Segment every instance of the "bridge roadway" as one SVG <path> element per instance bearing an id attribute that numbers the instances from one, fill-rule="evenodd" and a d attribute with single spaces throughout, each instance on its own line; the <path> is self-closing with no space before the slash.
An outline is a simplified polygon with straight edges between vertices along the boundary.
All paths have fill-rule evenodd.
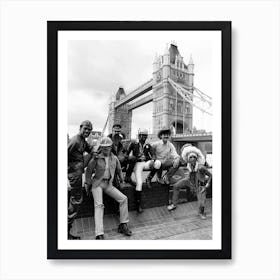
<path id="1" fill-rule="evenodd" d="M 115 103 L 115 109 L 121 106 L 122 105 L 127 103 L 135 99 L 149 91 L 152 90 L 153 83 L 153 79 L 150 79 L 150 80 L 146 82 L 136 89 L 132 91 L 132 92 L 128 94 L 121 100 Z"/>
<path id="2" fill-rule="evenodd" d="M 212 133 L 210 132 L 208 133 L 200 133 L 194 134 L 196 133 L 188 134 L 177 134 L 174 136 L 172 136 L 173 141 L 176 142 L 212 142 Z"/>

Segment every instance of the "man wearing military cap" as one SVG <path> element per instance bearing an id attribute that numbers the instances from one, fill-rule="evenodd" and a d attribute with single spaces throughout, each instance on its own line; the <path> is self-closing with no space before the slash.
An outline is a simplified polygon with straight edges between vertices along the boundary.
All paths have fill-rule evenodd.
<path id="1" fill-rule="evenodd" d="M 128 228 L 127 223 L 129 222 L 128 213 L 128 200 L 126 196 L 116 188 L 112 184 L 115 175 L 119 178 L 121 183 L 123 183 L 123 175 L 121 169 L 120 163 L 118 159 L 111 151 L 113 142 L 109 137 L 105 137 L 101 139 L 100 146 L 100 153 L 96 157 L 92 158 L 87 168 L 86 173 L 86 181 L 85 186 L 88 194 L 91 190 L 94 200 L 94 209 L 95 229 L 96 239 L 104 239 L 103 217 L 104 215 L 103 192 L 104 192 L 115 200 L 119 203 L 120 219 L 120 224 L 118 228 L 118 232 L 123 234 L 127 236 L 131 236 L 131 232 Z"/>
<path id="2" fill-rule="evenodd" d="M 174 146 L 170 141 L 171 131 L 169 128 L 163 127 L 158 133 L 158 137 L 160 140 L 152 144 L 153 150 L 154 148 L 155 158 L 161 162 L 161 166 L 158 172 L 154 167 L 148 176 L 146 181 L 149 188 L 150 187 L 151 189 L 151 181 L 156 172 L 157 172 L 158 176 L 159 182 L 169 184 L 169 181 L 171 177 L 175 174 L 179 166 L 180 162 L 180 156 L 178 155 Z M 165 180 L 164 181 L 161 177 L 163 168 L 168 170 L 165 176 Z"/>
<path id="3" fill-rule="evenodd" d="M 81 239 L 77 236 L 73 236 L 70 232 L 73 222 L 75 218 L 78 214 L 80 206 L 83 200 L 82 187 L 82 175 L 87 164 L 88 160 L 85 161 L 84 152 L 87 152 L 90 156 L 93 150 L 86 140 L 86 139 L 90 134 L 92 130 L 92 125 L 90 121 L 86 120 L 81 123 L 79 133 L 70 139 L 68 143 L 68 177 L 70 188 L 69 196 L 68 198 L 69 202 L 68 207 L 68 239 Z"/>

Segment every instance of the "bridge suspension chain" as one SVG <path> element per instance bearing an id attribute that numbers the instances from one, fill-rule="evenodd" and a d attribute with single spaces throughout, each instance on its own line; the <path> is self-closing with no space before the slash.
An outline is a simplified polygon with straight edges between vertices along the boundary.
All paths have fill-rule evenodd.
<path id="1" fill-rule="evenodd" d="M 180 85 L 176 83 L 172 80 L 169 77 L 168 80 L 171 85 L 180 96 L 189 103 L 204 113 L 205 113 L 212 116 L 212 114 L 209 110 L 212 106 L 212 98 L 208 96 L 200 91 L 198 95 L 196 95 L 193 93 L 187 90 Z M 202 101 L 204 105 L 206 102 L 209 108 L 205 109 L 198 105 L 194 102 L 194 98 L 198 99 L 198 101 Z M 196 92 L 199 90 L 195 88 Z"/>
<path id="2" fill-rule="evenodd" d="M 109 118 L 109 113 L 107 117 L 107 118 L 102 131 L 102 134 L 101 134 L 103 138 L 108 122 Z"/>

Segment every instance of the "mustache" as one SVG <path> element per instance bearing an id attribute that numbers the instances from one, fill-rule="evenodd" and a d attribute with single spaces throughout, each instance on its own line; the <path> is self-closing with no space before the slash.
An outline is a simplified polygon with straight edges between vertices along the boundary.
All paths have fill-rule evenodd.
<path id="1" fill-rule="evenodd" d="M 115 134 L 113 137 L 114 140 L 119 140 L 123 138 L 120 134 Z"/>

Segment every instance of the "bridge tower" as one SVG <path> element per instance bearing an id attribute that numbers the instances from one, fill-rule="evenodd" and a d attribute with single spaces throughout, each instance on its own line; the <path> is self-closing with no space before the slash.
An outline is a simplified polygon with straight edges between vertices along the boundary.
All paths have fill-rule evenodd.
<path id="1" fill-rule="evenodd" d="M 163 55 L 157 56 L 156 54 L 153 64 L 153 133 L 156 134 L 163 127 L 174 127 L 176 134 L 189 133 L 192 131 L 193 119 L 193 108 L 191 104 L 184 100 L 181 96 L 177 94 L 168 81 L 169 78 L 179 84 L 190 92 L 193 92 L 194 64 L 191 56 L 188 65 L 186 65 L 179 51 L 176 43 L 172 42 L 169 47 L 167 45 Z"/>
<path id="2" fill-rule="evenodd" d="M 112 130 L 112 126 L 116 123 L 121 124 L 122 128 L 122 131 L 125 135 L 127 139 L 130 139 L 131 135 L 131 127 L 132 111 L 128 109 L 128 104 L 124 104 L 121 106 L 117 108 L 115 108 L 115 104 L 119 101 L 126 97 L 126 94 L 123 88 L 124 87 L 119 87 L 119 88 L 115 95 L 112 99 L 109 105 L 109 109 L 108 128 L 110 134 Z"/>

